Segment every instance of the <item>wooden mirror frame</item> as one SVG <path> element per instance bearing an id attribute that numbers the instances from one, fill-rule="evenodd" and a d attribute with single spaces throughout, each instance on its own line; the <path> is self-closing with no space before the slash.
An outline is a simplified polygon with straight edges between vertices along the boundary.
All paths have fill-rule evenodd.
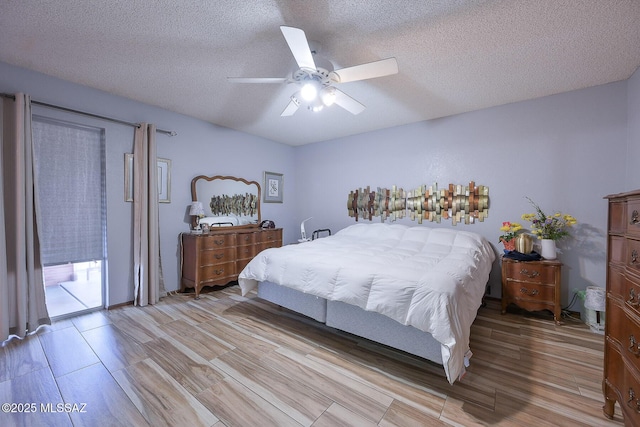
<path id="1" fill-rule="evenodd" d="M 218 180 L 230 180 L 243 183 L 248 186 L 255 185 L 257 189 L 256 209 L 257 217 L 256 223 L 247 224 L 223 227 L 219 227 L 222 229 L 250 228 L 259 227 L 261 220 L 260 200 L 261 194 L 261 185 L 256 181 L 250 181 L 233 176 L 227 176 L 217 175 L 213 176 L 199 175 L 192 179 L 191 184 L 191 191 L 192 201 L 198 201 L 196 186 L 199 180 L 211 181 Z M 192 222 L 192 226 L 196 226 L 195 217 Z"/>

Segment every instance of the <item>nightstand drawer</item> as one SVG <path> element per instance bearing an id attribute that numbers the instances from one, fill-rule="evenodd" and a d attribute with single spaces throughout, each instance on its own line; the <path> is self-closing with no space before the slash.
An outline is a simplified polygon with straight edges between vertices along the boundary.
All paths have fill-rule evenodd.
<path id="1" fill-rule="evenodd" d="M 504 290 L 513 300 L 533 302 L 540 302 L 547 303 L 554 300 L 555 290 L 555 286 L 530 282 L 515 281 L 515 280 L 508 279 Z"/>
<path id="2" fill-rule="evenodd" d="M 556 272 L 554 266 L 541 263 L 516 262 L 512 262 L 507 265 L 506 274 L 510 279 L 534 283 L 554 283 Z"/>

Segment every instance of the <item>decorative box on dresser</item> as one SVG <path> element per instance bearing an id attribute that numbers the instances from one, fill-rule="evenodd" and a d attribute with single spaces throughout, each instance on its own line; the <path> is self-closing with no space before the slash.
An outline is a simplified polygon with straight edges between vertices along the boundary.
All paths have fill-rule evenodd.
<path id="1" fill-rule="evenodd" d="M 547 309 L 553 312 L 555 322 L 559 324 L 561 317 L 560 294 L 561 290 L 561 271 L 562 263 L 554 260 L 528 261 L 520 261 L 502 257 L 502 314 L 506 313 L 507 306 L 512 303 L 527 311 L 537 311 Z"/>
<path id="2" fill-rule="evenodd" d="M 189 288 L 195 288 L 195 299 L 199 298 L 199 294 L 204 286 L 223 286 L 237 279 L 240 272 L 258 253 L 265 249 L 282 246 L 282 229 L 240 228 L 242 229 L 229 229 L 213 230 L 208 233 L 201 234 L 181 233 L 181 292 Z"/>
<path id="3" fill-rule="evenodd" d="M 613 418 L 615 401 L 619 402 L 626 425 L 640 426 L 640 260 L 638 256 L 640 249 L 640 190 L 607 196 L 608 202 L 607 270 L 606 287 L 605 338 L 603 390 L 605 402 L 603 409 L 605 417 Z"/>

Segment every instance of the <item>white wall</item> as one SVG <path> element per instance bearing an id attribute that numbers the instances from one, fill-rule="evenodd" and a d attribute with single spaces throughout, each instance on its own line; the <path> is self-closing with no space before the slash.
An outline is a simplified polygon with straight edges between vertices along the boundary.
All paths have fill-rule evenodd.
<path id="1" fill-rule="evenodd" d="M 161 251 L 166 289 L 175 291 L 179 286 L 179 233 L 188 230 L 187 208 L 191 200 L 190 181 L 196 175 L 233 175 L 262 183 L 263 170 L 284 173 L 284 204 L 262 204 L 262 217 L 275 220 L 277 225 L 285 228 L 285 242 L 297 239 L 294 217 L 296 183 L 292 180 L 294 169 L 294 151 L 292 147 L 210 124 L 205 122 L 54 78 L 0 62 L 0 93 L 26 92 L 35 100 L 132 122 L 151 122 L 163 129 L 176 131 L 179 136 L 171 137 L 157 134 L 158 156 L 172 160 L 171 180 L 171 204 L 160 203 Z M 34 112 L 40 114 L 104 128 L 106 133 L 108 268 L 108 304 L 113 305 L 133 300 L 132 251 L 132 203 L 124 202 L 124 153 L 132 152 L 134 128 L 36 106 Z"/>
<path id="2" fill-rule="evenodd" d="M 626 190 L 634 190 L 640 188 L 640 172 L 638 166 L 640 163 L 640 67 L 627 82 L 628 88 L 628 148 L 626 168 Z"/>
<path id="3" fill-rule="evenodd" d="M 190 179 L 199 174 L 229 174 L 261 182 L 264 170 L 284 173 L 284 204 L 262 204 L 262 217 L 275 220 L 285 231 L 285 243 L 298 239 L 300 220 L 311 217 L 306 229 L 331 228 L 334 232 L 355 222 L 347 215 L 346 204 L 348 192 L 359 187 L 400 185 L 408 189 L 421 184 L 475 183 L 489 186 L 491 203 L 489 217 L 484 223 L 455 226 L 484 234 L 500 251 L 497 238 L 501 221 L 519 221 L 522 213 L 532 211 L 524 196 L 530 196 L 546 210 L 559 210 L 575 215 L 579 222 L 572 238 L 560 244 L 560 260 L 566 264 L 563 274 L 563 306 L 569 302 L 575 290 L 591 285 L 603 286 L 605 279 L 605 257 L 606 203 L 603 196 L 640 187 L 636 171 L 640 152 L 640 72 L 627 81 L 410 125 L 294 148 L 19 68 L 0 62 L 0 92 L 26 92 L 37 100 L 134 122 L 149 121 L 161 128 L 179 132 L 177 137 L 158 136 L 158 155 L 172 160 L 171 204 L 160 204 L 161 246 L 166 285 L 169 290 L 178 289 L 179 233 L 188 229 L 186 213 L 190 200 Z M 109 268 L 109 304 L 116 304 L 132 300 L 133 292 L 131 273 L 131 204 L 123 201 L 124 152 L 132 152 L 132 128 L 72 115 L 74 121 L 105 127 L 107 134 L 107 152 Z M 499 265 L 496 261 L 491 279 L 492 296 L 500 296 Z M 48 109 L 49 116 L 61 114 Z M 434 226 L 451 227 L 450 222 Z"/>
<path id="4" fill-rule="evenodd" d="M 627 153 L 627 113 L 626 82 L 621 82 L 592 88 L 374 132 L 337 140 L 300 147 L 296 152 L 298 196 L 298 219 L 314 216 L 309 229 L 329 227 L 334 231 L 356 222 L 347 215 L 346 203 L 349 191 L 369 185 L 373 188 L 397 185 L 409 189 L 422 184 L 465 184 L 472 180 L 491 189 L 489 217 L 484 223 L 455 226 L 460 229 L 479 232 L 485 236 L 501 251 L 498 239 L 501 221 L 520 221 L 521 214 L 534 211 L 524 196 L 532 197 L 545 211 L 559 210 L 576 216 L 580 224 L 573 230 L 573 238 L 560 243 L 560 260 L 564 262 L 562 304 L 567 305 L 576 290 L 591 285 L 603 286 L 605 282 L 605 257 L 606 203 L 603 196 L 625 190 L 624 157 Z M 491 280 L 491 296 L 500 297 L 499 262 L 495 262 Z M 448 222 L 433 226 L 452 227 Z M 406 218 L 402 223 L 415 224 Z M 574 309 L 582 309 L 577 303 Z"/>

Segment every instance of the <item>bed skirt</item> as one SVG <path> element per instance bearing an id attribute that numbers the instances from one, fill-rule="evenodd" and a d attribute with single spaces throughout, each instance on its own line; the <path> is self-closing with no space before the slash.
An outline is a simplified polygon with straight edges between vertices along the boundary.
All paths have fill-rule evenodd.
<path id="1" fill-rule="evenodd" d="M 366 311 L 356 306 L 337 301 L 331 301 L 269 282 L 260 282 L 258 288 L 258 297 L 309 317 L 326 325 L 423 358 L 441 365 L 443 364 L 441 349 L 441 344 L 433 338 L 431 334 L 419 330 L 410 326 L 403 325 L 386 316 L 373 312 Z"/>

